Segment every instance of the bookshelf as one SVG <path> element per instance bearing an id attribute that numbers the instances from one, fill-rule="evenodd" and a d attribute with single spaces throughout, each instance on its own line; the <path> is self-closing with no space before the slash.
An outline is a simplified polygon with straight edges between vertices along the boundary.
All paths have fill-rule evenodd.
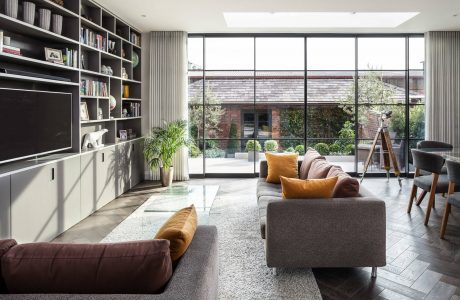
<path id="1" fill-rule="evenodd" d="M 68 79 L 60 80 L 19 75 L 0 73 L 0 87 L 70 92 L 72 96 L 73 153 L 82 153 L 81 146 L 85 134 L 95 130 L 106 129 L 110 131 L 103 137 L 103 143 L 109 146 L 119 143 L 119 130 L 131 129 L 138 137 L 142 137 L 142 108 L 141 89 L 142 85 L 141 70 L 141 32 L 92 0 L 66 0 L 63 7 L 49 0 L 31 0 L 37 7 L 35 24 L 24 23 L 20 10 L 16 19 L 5 15 L 5 0 L 0 0 L 0 30 L 11 39 L 11 46 L 21 48 L 21 56 L 0 52 L 0 68 L 46 74 Z M 63 30 L 61 35 L 39 27 L 38 16 L 38 8 L 47 8 L 53 13 L 63 15 Z M 77 51 L 78 62 L 74 65 L 62 65 L 45 61 L 44 47 L 63 50 Z M 86 103 L 90 120 L 82 120 L 80 113 L 80 103 Z M 114 97 L 116 105 L 112 110 L 111 101 Z"/>

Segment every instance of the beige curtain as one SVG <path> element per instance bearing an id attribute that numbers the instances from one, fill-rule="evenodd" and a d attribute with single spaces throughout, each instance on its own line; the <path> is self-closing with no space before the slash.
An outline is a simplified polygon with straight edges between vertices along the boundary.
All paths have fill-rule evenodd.
<path id="1" fill-rule="evenodd" d="M 180 119 L 187 120 L 187 32 L 150 32 L 149 78 L 148 82 L 149 86 L 149 128 L 163 126 L 164 122 L 174 121 Z M 174 180 L 189 180 L 188 167 L 188 159 L 187 150 L 185 148 L 178 152 L 174 160 Z M 159 180 L 159 172 L 152 172 L 151 179 L 155 180 Z"/>
<path id="2" fill-rule="evenodd" d="M 426 52 L 426 138 L 430 140 L 436 140 L 451 143 L 456 147 L 460 147 L 460 135 L 459 131 L 460 127 L 460 32 L 429 32 L 425 34 Z"/>

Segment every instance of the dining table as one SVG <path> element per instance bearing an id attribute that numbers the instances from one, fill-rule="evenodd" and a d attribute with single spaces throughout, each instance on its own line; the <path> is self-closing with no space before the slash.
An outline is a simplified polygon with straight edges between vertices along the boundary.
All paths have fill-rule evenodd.
<path id="1" fill-rule="evenodd" d="M 446 149 L 448 148 L 421 148 L 417 150 L 419 150 L 431 153 L 437 154 L 441 156 L 445 159 L 447 160 L 451 160 L 460 162 L 460 148 Z"/>

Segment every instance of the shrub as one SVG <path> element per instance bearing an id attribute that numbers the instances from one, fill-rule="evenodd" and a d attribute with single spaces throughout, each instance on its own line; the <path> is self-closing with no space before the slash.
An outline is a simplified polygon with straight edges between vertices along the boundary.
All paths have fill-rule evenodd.
<path id="1" fill-rule="evenodd" d="M 329 145 L 329 150 L 330 154 L 340 154 L 340 148 L 341 148 L 337 141 L 333 143 L 334 144 Z"/>
<path id="2" fill-rule="evenodd" d="M 257 151 L 257 152 L 262 150 L 261 146 L 259 142 L 254 140 L 249 140 L 246 144 L 246 151 Z"/>
<path id="3" fill-rule="evenodd" d="M 215 149 L 206 149 L 205 152 L 205 157 L 208 158 L 224 158 L 225 156 L 225 151 L 217 148 L 213 148 Z"/>
<path id="4" fill-rule="evenodd" d="M 299 153 L 299 155 L 303 155 L 305 154 L 305 150 L 304 145 L 297 145 L 295 148 L 295 152 Z"/>
<path id="5" fill-rule="evenodd" d="M 331 152 L 330 151 L 328 144 L 324 143 L 317 143 L 314 147 L 314 149 L 320 153 L 322 155 L 327 155 Z"/>
<path id="6" fill-rule="evenodd" d="M 286 149 L 285 152 L 291 153 L 295 152 L 295 149 L 292 147 L 290 147 Z"/>
<path id="7" fill-rule="evenodd" d="M 220 148 L 218 146 L 218 141 L 214 140 L 207 140 L 206 143 L 206 149 L 216 149 Z"/>
<path id="8" fill-rule="evenodd" d="M 189 156 L 193 158 L 199 157 L 201 155 L 201 151 L 197 145 L 196 146 L 195 142 L 192 142 L 189 147 Z"/>
<path id="9" fill-rule="evenodd" d="M 265 151 L 277 151 L 278 149 L 278 145 L 277 141 L 273 140 L 268 140 L 264 143 L 264 147 Z"/>
<path id="10" fill-rule="evenodd" d="M 344 147 L 344 149 L 343 154 L 348 155 L 354 155 L 354 153 L 355 145 L 353 144 L 349 144 Z"/>

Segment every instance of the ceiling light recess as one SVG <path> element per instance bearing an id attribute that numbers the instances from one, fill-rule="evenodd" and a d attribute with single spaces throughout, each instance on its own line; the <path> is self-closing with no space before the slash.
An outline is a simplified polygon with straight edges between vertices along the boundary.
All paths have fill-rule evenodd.
<path id="1" fill-rule="evenodd" d="M 419 12 L 224 12 L 223 14 L 228 27 L 231 28 L 395 28 L 419 14 Z"/>

